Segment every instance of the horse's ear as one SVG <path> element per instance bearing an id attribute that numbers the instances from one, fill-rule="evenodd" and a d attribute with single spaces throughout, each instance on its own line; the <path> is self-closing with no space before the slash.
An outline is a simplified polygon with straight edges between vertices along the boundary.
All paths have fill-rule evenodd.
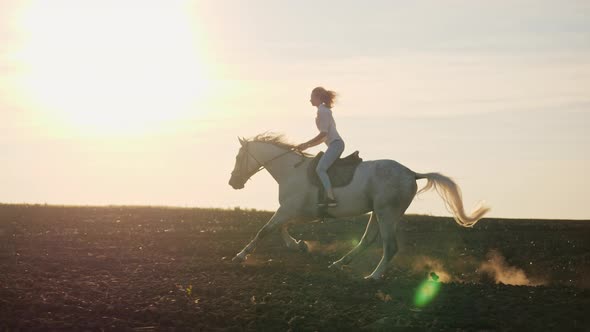
<path id="1" fill-rule="evenodd" d="M 238 139 L 241 145 L 244 146 L 245 142 L 246 141 L 242 138 L 238 137 Z"/>

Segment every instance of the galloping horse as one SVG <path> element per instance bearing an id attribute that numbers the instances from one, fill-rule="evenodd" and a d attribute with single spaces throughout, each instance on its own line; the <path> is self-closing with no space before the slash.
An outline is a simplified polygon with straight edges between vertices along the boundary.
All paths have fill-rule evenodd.
<path id="1" fill-rule="evenodd" d="M 331 264 L 331 268 L 339 268 L 348 263 L 380 235 L 382 240 L 383 251 L 381 260 L 375 269 L 367 278 L 379 279 L 383 276 L 388 263 L 397 252 L 396 227 L 418 191 L 416 180 L 427 179 L 427 184 L 420 192 L 435 188 L 453 215 L 456 222 L 463 227 L 473 227 L 478 220 L 482 218 L 489 208 L 480 206 L 468 217 L 464 211 L 460 189 L 454 181 L 440 173 L 416 173 L 393 160 L 363 161 L 356 169 L 351 183 L 343 187 L 333 188 L 339 203 L 337 207 L 329 207 L 327 211 L 334 217 L 349 217 L 372 212 L 365 231 L 357 246 L 341 258 Z M 306 250 L 307 246 L 303 241 L 294 239 L 289 233 L 288 228 L 289 224 L 311 222 L 321 217 L 317 207 L 318 199 L 318 188 L 312 185 L 308 178 L 308 167 L 312 159 L 310 155 L 297 150 L 294 145 L 284 142 L 281 136 L 266 134 L 260 134 L 249 140 L 239 138 L 240 147 L 229 183 L 235 189 L 242 189 L 250 178 L 260 170 L 266 169 L 279 185 L 279 200 L 280 206 L 271 218 L 259 231 L 251 242 L 233 258 L 233 262 L 241 262 L 253 251 L 258 241 L 270 233 L 279 230 L 288 248 L 298 250 Z"/>

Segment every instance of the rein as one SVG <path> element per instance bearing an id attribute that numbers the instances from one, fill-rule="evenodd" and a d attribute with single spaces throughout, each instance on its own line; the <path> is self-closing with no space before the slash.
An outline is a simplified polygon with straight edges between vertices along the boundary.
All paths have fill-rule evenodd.
<path id="1" fill-rule="evenodd" d="M 246 144 L 245 149 L 247 155 L 252 157 L 259 165 L 256 169 L 249 174 L 246 178 L 240 174 L 237 175 L 244 179 L 244 182 L 248 181 L 251 177 L 260 171 L 266 168 L 266 165 L 275 160 L 287 154 L 297 150 L 296 148 L 292 148 L 264 162 L 264 163 L 259 161 L 253 154 L 251 154 L 248 148 L 248 143 L 244 143 Z M 302 160 L 298 162 L 294 165 L 295 168 L 299 166 L 304 162 L 305 159 L 302 155 Z M 249 158 L 245 158 L 245 169 L 248 170 L 248 162 Z M 242 173 L 241 170 L 237 173 Z M 274 174 L 273 176 L 271 172 L 271 177 L 272 175 L 274 179 Z M 234 172 L 231 174 L 234 175 Z"/>

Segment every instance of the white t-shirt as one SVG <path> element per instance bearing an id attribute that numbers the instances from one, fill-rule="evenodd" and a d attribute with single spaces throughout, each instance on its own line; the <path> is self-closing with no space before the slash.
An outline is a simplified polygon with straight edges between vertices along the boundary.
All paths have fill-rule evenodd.
<path id="1" fill-rule="evenodd" d="M 316 119 L 316 125 L 319 131 L 328 133 L 324 142 L 327 146 L 328 145 L 335 140 L 338 139 L 342 140 L 337 130 L 335 121 L 333 117 L 332 112 L 328 107 L 321 103 L 318 108 Z"/>

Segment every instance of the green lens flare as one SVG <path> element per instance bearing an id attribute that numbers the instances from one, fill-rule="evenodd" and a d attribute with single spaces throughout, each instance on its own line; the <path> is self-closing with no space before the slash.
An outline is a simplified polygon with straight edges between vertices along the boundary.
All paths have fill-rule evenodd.
<path id="1" fill-rule="evenodd" d="M 433 300 L 436 296 L 440 288 L 440 282 L 431 280 L 426 280 L 420 284 L 420 285 L 417 289 L 414 299 L 414 303 L 416 307 L 424 307 Z"/>

